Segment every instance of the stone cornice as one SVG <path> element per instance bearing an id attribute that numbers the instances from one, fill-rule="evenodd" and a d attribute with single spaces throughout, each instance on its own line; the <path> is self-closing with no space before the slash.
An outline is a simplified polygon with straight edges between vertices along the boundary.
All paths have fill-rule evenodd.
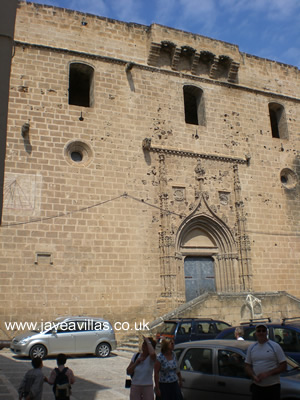
<path id="1" fill-rule="evenodd" d="M 196 82 L 201 82 L 225 87 L 233 89 L 240 90 L 262 95 L 263 96 L 284 100 L 298 102 L 300 103 L 300 98 L 293 97 L 280 94 L 273 92 L 256 89 L 228 82 L 218 81 L 212 79 L 196 76 L 175 71 L 162 69 L 157 67 L 153 67 L 142 64 L 135 63 L 130 61 L 101 55 L 88 53 L 72 50 L 43 45 L 24 42 L 18 41 L 14 41 L 15 46 L 23 47 L 36 48 L 42 50 L 44 50 L 61 53 L 66 53 L 81 58 L 92 59 L 114 64 L 124 65 L 125 68 L 130 62 L 134 68 L 135 68 L 168 75 L 177 76 L 181 78 L 192 80 Z"/>
<path id="2" fill-rule="evenodd" d="M 198 158 L 216 161 L 225 162 L 236 164 L 249 164 L 250 160 L 250 156 L 245 156 L 245 158 L 232 157 L 228 156 L 215 154 L 197 153 L 192 151 L 172 149 L 165 148 L 153 146 L 149 145 L 149 139 L 145 139 L 143 142 L 143 150 L 148 151 L 172 155 L 182 157 Z"/>

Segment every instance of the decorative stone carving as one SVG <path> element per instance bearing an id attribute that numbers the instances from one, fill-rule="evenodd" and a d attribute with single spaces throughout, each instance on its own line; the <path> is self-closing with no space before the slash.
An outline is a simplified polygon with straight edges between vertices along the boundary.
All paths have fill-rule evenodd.
<path id="1" fill-rule="evenodd" d="M 229 201 L 230 193 L 228 192 L 224 192 L 220 191 L 219 194 L 219 196 L 220 204 L 224 205 L 228 205 Z"/>
<path id="2" fill-rule="evenodd" d="M 162 43 L 158 43 L 152 42 L 150 48 L 148 59 L 148 65 L 156 66 L 157 64 L 158 59 L 160 54 L 161 44 Z"/>
<path id="3" fill-rule="evenodd" d="M 217 74 L 219 58 L 216 56 L 215 55 L 214 59 L 213 63 L 212 63 L 210 72 L 209 77 L 213 79 L 216 79 L 217 78 Z"/>
<path id="4" fill-rule="evenodd" d="M 142 147 L 144 151 L 145 150 L 150 151 L 151 147 L 151 138 L 145 138 L 142 143 Z"/>
<path id="5" fill-rule="evenodd" d="M 194 75 L 198 74 L 197 73 L 197 66 L 199 63 L 200 58 L 200 54 L 199 53 L 195 53 L 193 57 L 193 59 L 191 69 L 191 73 Z"/>
<path id="6" fill-rule="evenodd" d="M 198 181 L 202 179 L 203 181 L 203 177 L 205 174 L 205 170 L 201 165 L 201 160 L 202 159 L 198 158 L 197 163 L 197 165 L 195 169 L 196 176 L 196 180 L 198 180 Z"/>
<path id="7" fill-rule="evenodd" d="M 229 69 L 228 78 L 228 82 L 233 83 L 235 83 L 237 80 L 239 66 L 240 64 L 236 62 L 232 61 Z"/>
<path id="8" fill-rule="evenodd" d="M 227 80 L 231 83 L 237 82 L 239 63 L 234 61 L 227 55 L 222 55 L 218 56 L 208 51 L 195 49 L 187 45 L 179 46 L 172 42 L 166 41 L 161 41 L 161 43 L 151 42 L 147 64 L 155 67 L 159 66 L 159 58 L 163 56 L 161 51 L 169 51 L 170 55 L 170 66 L 173 71 L 178 71 L 180 61 L 180 57 L 184 56 L 191 57 L 190 73 L 194 75 L 198 75 L 198 69 L 199 62 L 206 64 L 209 66 L 208 74 L 211 79 L 218 79 L 218 75 L 226 62 L 226 70 L 228 70 Z"/>
<path id="9" fill-rule="evenodd" d="M 177 71 L 178 70 L 178 66 L 181 53 L 181 48 L 176 48 L 174 52 L 173 58 L 172 61 L 172 69 Z"/>
<path id="10" fill-rule="evenodd" d="M 184 201 L 185 199 L 185 188 L 181 187 L 173 187 L 173 195 L 175 200 L 178 201 Z"/>

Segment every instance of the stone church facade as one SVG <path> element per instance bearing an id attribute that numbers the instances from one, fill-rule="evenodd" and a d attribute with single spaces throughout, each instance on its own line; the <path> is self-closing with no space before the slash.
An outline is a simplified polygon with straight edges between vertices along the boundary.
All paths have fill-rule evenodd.
<path id="1" fill-rule="evenodd" d="M 4 202 L 1 234 L 1 321 L 47 321 L 61 315 L 98 315 L 117 321 L 152 320 L 203 293 L 242 293 L 283 291 L 300 298 L 300 206 L 299 197 L 300 155 L 300 89 L 299 70 L 295 67 L 239 52 L 239 46 L 155 24 L 149 26 L 127 23 L 59 8 L 20 2 L 17 13 L 11 75 L 4 188 Z"/>

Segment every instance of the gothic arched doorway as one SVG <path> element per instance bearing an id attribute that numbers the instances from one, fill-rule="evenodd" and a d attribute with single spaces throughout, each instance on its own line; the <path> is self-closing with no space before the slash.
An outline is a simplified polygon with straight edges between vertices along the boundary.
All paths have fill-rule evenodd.
<path id="1" fill-rule="evenodd" d="M 236 291 L 238 287 L 238 258 L 233 237 L 228 227 L 218 218 L 204 214 L 192 216 L 182 223 L 177 235 L 177 254 L 180 255 L 182 284 L 178 284 L 185 296 L 187 302 L 198 296 L 206 292 L 229 292 Z"/>

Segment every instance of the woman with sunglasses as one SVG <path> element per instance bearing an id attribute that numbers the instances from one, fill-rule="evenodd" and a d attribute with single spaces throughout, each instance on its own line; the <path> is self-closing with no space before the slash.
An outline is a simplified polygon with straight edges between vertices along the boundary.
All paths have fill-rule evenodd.
<path id="1" fill-rule="evenodd" d="M 157 399 L 166 400 L 181 400 L 183 399 L 180 388 L 182 384 L 182 380 L 177 361 L 176 356 L 174 352 L 174 341 L 166 338 L 162 340 L 161 348 L 161 352 L 158 356 L 154 367 L 155 385 L 155 390 Z"/>
<path id="2" fill-rule="evenodd" d="M 127 369 L 127 374 L 132 376 L 132 381 L 130 391 L 130 400 L 154 400 L 153 381 L 153 372 L 154 364 L 156 360 L 156 356 L 155 349 L 156 343 L 154 339 L 150 337 L 143 337 L 142 352 L 134 355 Z"/>

